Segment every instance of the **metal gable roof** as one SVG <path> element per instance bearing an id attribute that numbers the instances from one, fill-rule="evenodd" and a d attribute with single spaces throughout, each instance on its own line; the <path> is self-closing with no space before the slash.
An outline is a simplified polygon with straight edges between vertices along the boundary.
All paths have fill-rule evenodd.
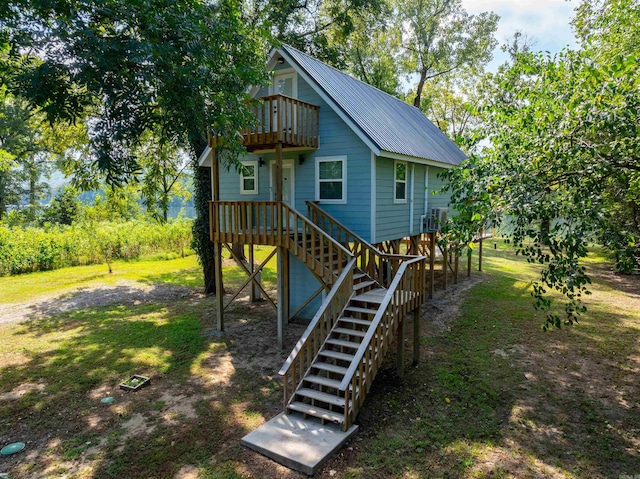
<path id="1" fill-rule="evenodd" d="M 314 80 L 317 84 L 381 151 L 414 157 L 451 165 L 458 165 L 466 156 L 456 145 L 417 108 L 319 61 L 287 45 L 283 45 L 279 50 L 292 60 Z"/>

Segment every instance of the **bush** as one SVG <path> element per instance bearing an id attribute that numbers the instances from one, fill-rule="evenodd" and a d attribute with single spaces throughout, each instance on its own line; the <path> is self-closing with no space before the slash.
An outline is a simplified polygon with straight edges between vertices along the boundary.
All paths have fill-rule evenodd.
<path id="1" fill-rule="evenodd" d="M 62 267 L 106 262 L 110 266 L 112 261 L 117 259 L 136 260 L 143 256 L 171 253 L 184 256 L 191 241 L 191 220 L 180 219 L 163 225 L 156 223 L 134 221 L 124 222 L 88 222 L 70 226 L 54 225 L 41 228 L 0 225 L 0 275 L 10 275 L 54 269 Z"/>

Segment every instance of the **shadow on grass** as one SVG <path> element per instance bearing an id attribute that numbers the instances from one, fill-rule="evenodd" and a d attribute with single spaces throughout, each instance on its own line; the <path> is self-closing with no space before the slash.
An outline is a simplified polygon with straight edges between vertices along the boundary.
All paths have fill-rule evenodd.
<path id="1" fill-rule="evenodd" d="M 275 345 L 275 314 L 265 305 L 236 305 L 230 313 L 226 337 L 209 339 L 202 335 L 202 325 L 210 315 L 214 298 L 199 298 L 198 302 L 169 300 L 137 305 L 113 305 L 68 311 L 16 326 L 16 338 L 28 346 L 22 349 L 22 362 L 0 369 L 0 391 L 12 391 L 24 384 L 43 384 L 45 389 L 27 391 L 15 400 L 5 401 L 0 397 L 0 443 L 29 438 L 29 449 L 38 456 L 18 455 L 3 461 L 1 472 L 6 466 L 19 477 L 54 476 L 80 464 L 93 454 L 90 444 L 101 444 L 101 453 L 93 463 L 92 477 L 172 477 L 183 467 L 209 464 L 207 471 L 219 471 L 218 463 L 232 457 L 252 454 L 240 447 L 238 439 L 281 409 L 281 384 L 273 379 L 287 354 Z M 152 377 L 151 386 L 130 395 L 117 390 L 117 384 L 135 372 Z M 300 326 L 288 331 L 287 344 L 292 347 L 304 327 Z M 115 406 L 101 405 L 99 399 L 107 395 L 116 396 Z M 255 340 L 246 341 L 248 331 Z M 263 477 L 257 469 L 254 477 Z"/>
<path id="2" fill-rule="evenodd" d="M 535 317 L 528 289 L 515 278 L 492 274 L 485 282 L 474 287 L 463 303 L 461 317 L 454 321 L 444 333 L 436 333 L 423 322 L 422 361 L 416 368 L 408 370 L 403 382 L 395 374 L 395 355 L 389 353 L 357 420 L 363 426 L 353 450 L 327 467 L 334 469 L 346 467 L 348 477 L 563 477 L 574 474 L 578 477 L 613 477 L 640 472 L 640 462 L 636 432 L 640 427 L 640 419 L 634 407 L 640 397 L 636 374 L 640 333 L 631 316 L 591 304 L 590 319 L 572 329 L 543 333 Z"/>
<path id="3" fill-rule="evenodd" d="M 574 329 L 543 333 L 534 317 L 527 288 L 515 275 L 491 273 L 485 282 L 474 287 L 462 305 L 461 316 L 435 335 L 428 325 L 429 318 L 423 319 L 422 363 L 408 370 L 403 382 L 395 376 L 393 345 L 359 415 L 360 434 L 325 470 L 337 470 L 337 477 L 552 477 L 572 474 L 578 477 L 615 477 L 640 471 L 636 433 L 640 428 L 637 379 L 638 333 L 630 317 L 597 305 L 591 307 L 591 316 Z M 162 302 L 128 306 L 121 305 L 70 311 L 21 326 L 21 335 L 49 343 L 23 351 L 24 362 L 0 369 L 0 389 L 6 392 L 25 382 L 46 384 L 44 393 L 33 391 L 12 402 L 0 401 L 0 441 L 29 437 L 40 456 L 32 460 L 24 456 L 7 459 L 24 473 L 31 466 L 35 475 L 57 464 L 80 462 L 92 453 L 87 443 L 105 442 L 94 460 L 92 477 L 172 477 L 190 467 L 200 467 L 199 478 L 301 477 L 239 446 L 239 438 L 282 410 L 281 385 L 276 374 L 305 325 L 285 327 L 285 350 L 278 350 L 275 341 L 275 315 L 266 304 L 235 303 L 228 312 L 226 337 L 208 339 L 201 334 L 203 323 L 212 315 L 214 299 L 182 300 L 167 298 Z M 133 395 L 119 394 L 116 406 L 101 408 L 97 394 L 115 389 L 116 384 L 133 372 L 151 374 L 152 386 Z"/>

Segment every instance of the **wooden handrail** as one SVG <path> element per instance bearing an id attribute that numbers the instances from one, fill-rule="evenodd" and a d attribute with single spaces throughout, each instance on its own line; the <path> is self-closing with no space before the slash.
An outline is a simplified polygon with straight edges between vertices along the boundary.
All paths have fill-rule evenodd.
<path id="1" fill-rule="evenodd" d="M 420 256 L 402 263 L 389 288 L 367 332 L 353 358 L 339 388 L 345 399 L 344 416 L 344 423 L 349 425 L 354 418 L 360 406 L 376 375 L 385 352 L 391 341 L 391 335 L 398 325 L 399 321 L 404 319 L 407 313 L 418 308 L 422 302 L 424 286 L 424 269 L 425 257 Z"/>
<path id="2" fill-rule="evenodd" d="M 395 297 L 404 274 L 410 264 L 424 262 L 424 257 L 417 257 L 402 264 L 391 285 L 387 291 L 367 333 L 363 339 L 348 370 L 345 375 L 339 389 L 343 392 L 349 387 L 351 377 L 355 372 L 364 355 L 364 354 L 377 330 L 378 325 L 388 306 Z"/>
<path id="3" fill-rule="evenodd" d="M 403 262 L 420 256 L 412 255 L 390 254 L 380 250 L 362 238 L 311 201 L 307 201 L 308 213 L 312 221 L 335 238 L 339 243 L 348 245 L 351 251 L 358 259 L 358 268 L 366 273 L 380 285 L 388 287 L 392 279 L 397 273 L 399 265 Z"/>
<path id="4" fill-rule="evenodd" d="M 288 146 L 304 146 L 312 148 L 318 148 L 319 122 L 319 107 L 281 94 L 276 94 L 263 97 L 249 102 L 248 107 L 257 120 L 256 125 L 241 130 L 245 146 L 253 150 L 259 147 L 271 147 L 278 142 Z"/>
<path id="5" fill-rule="evenodd" d="M 355 258 L 352 258 L 343 270 L 319 309 L 292 351 L 279 372 L 284 378 L 284 402 L 286 406 L 294 390 L 306 373 L 326 338 L 329 334 L 353 294 L 353 274 L 355 267 Z"/>

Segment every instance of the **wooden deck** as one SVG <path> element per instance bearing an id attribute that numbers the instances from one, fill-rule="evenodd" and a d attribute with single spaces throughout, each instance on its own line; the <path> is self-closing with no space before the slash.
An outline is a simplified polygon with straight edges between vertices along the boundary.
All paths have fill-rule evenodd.
<path id="1" fill-rule="evenodd" d="M 282 148 L 289 148 L 298 147 L 314 149 L 318 147 L 319 127 L 319 107 L 299 100 L 282 95 L 272 95 L 255 100 L 250 106 L 251 111 L 257 119 L 257 125 L 241 131 L 244 139 L 244 144 L 248 151 L 267 150 L 275 149 L 277 144 L 281 144 Z"/>

